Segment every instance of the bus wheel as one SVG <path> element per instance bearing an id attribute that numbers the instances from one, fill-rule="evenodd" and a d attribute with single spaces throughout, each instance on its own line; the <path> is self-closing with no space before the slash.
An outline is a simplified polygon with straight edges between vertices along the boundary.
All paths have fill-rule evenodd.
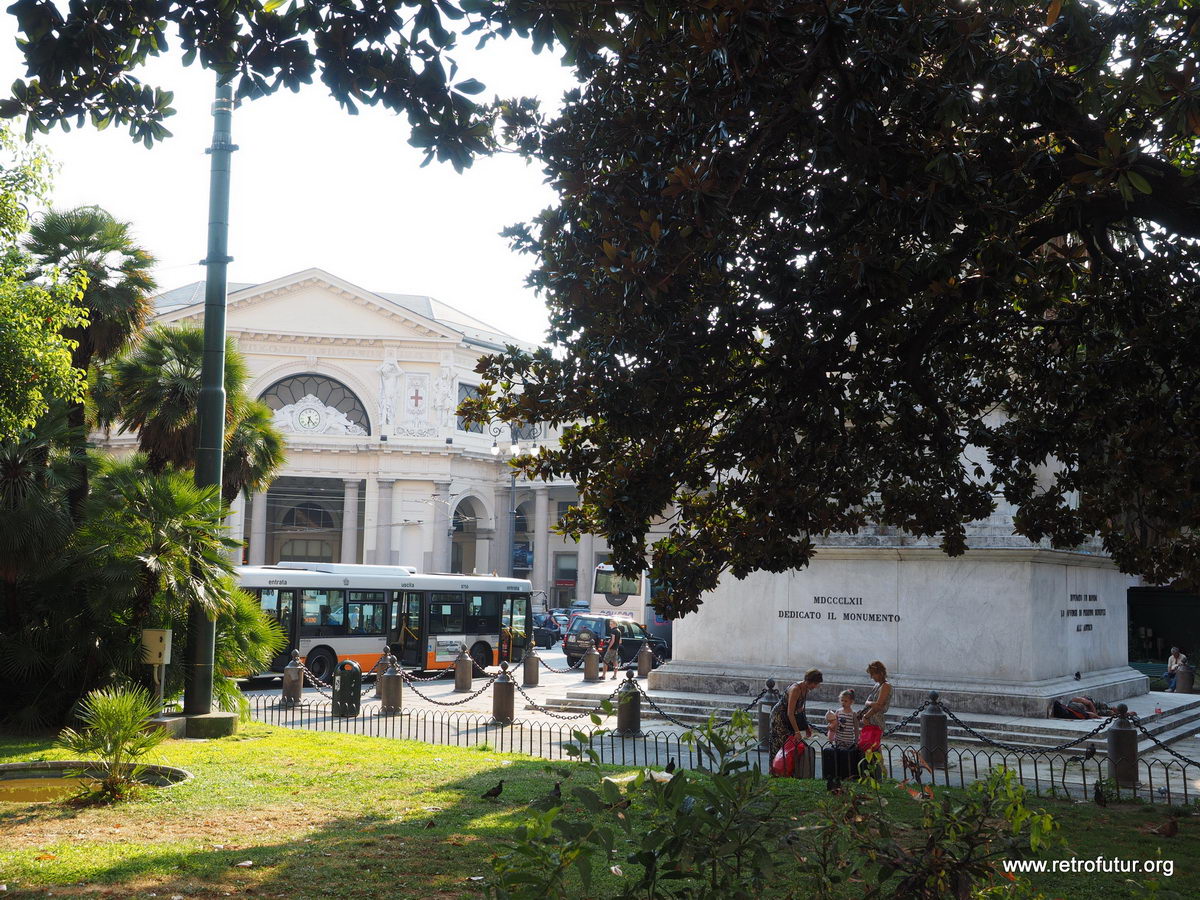
<path id="1" fill-rule="evenodd" d="M 471 649 L 469 655 L 475 663 L 480 669 L 484 669 L 492 663 L 492 655 L 491 648 L 486 644 L 481 642 L 474 645 Z"/>
<path id="2" fill-rule="evenodd" d="M 320 648 L 309 652 L 306 658 L 305 666 L 314 678 L 323 682 L 328 682 L 337 661 L 331 651 L 326 648 Z"/>

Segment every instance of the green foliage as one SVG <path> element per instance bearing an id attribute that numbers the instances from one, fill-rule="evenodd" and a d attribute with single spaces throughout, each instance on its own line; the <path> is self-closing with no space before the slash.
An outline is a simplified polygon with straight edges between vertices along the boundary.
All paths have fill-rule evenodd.
<path id="1" fill-rule="evenodd" d="M 824 536 L 883 525 L 964 552 L 967 523 L 990 516 L 999 496 L 1013 506 L 1017 533 L 1067 549 L 1098 533 L 1122 569 L 1157 583 L 1200 580 L 1200 393 L 1200 238 L 1195 10 L 1177 2 L 1049 4 L 1041 2 L 798 4 L 784 0 L 707 3 L 620 3 L 618 15 L 593 21 L 611 52 L 575 62 L 589 77 L 553 117 L 518 102 L 501 108 L 504 134 L 542 169 L 559 194 L 555 206 L 508 234 L 536 265 L 528 281 L 551 305 L 550 347 L 528 355 L 512 347 L 479 367 L 486 380 L 468 411 L 478 419 L 565 425 L 560 449 L 522 460 L 527 474 L 577 483 L 583 503 L 563 521 L 567 531 L 604 533 L 621 572 L 645 570 L 648 536 L 659 609 L 675 616 L 693 610 L 723 574 L 802 567 Z"/>
<path id="2" fill-rule="evenodd" d="M 1009 770 L 1001 768 L 958 794 L 884 785 L 870 779 L 844 783 L 840 790 L 820 801 L 814 824 L 787 826 L 771 781 L 745 760 L 745 751 L 755 743 L 748 715 L 741 713 L 728 725 L 709 724 L 684 738 L 695 746 L 700 765 L 662 780 L 646 769 L 625 780 L 625 791 L 596 764 L 600 756 L 591 746 L 599 734 L 576 733 L 573 751 L 600 785 L 572 788 L 573 811 L 567 813 L 567 800 L 532 804 L 539 812 L 515 831 L 512 841 L 493 857 L 493 874 L 485 893 L 496 900 L 576 897 L 575 876 L 588 892 L 599 868 L 623 856 L 623 863 L 610 867 L 623 881 L 613 898 L 754 898 L 787 878 L 796 895 L 831 900 L 845 896 L 915 900 L 996 896 L 1035 896 L 1027 884 L 1001 872 L 998 862 L 1036 854 L 1059 843 L 1057 824 L 1048 813 L 1028 809 L 1026 793 Z M 904 789 L 920 807 L 917 826 L 893 810 L 903 797 Z"/>
<path id="3" fill-rule="evenodd" d="M 28 225 L 27 208 L 45 199 L 50 185 L 50 162 L 37 146 L 21 147 L 6 125 L 0 125 L 0 440 L 14 439 L 47 413 L 53 400 L 80 400 L 83 389 L 83 373 L 71 365 L 75 343 L 63 333 L 86 324 L 86 315 L 76 302 L 86 282 L 86 276 L 65 277 L 54 273 L 40 284 L 29 280 L 30 261 L 17 250 L 17 241 Z"/>
<path id="4" fill-rule="evenodd" d="M 153 326 L 119 357 L 102 367 L 93 381 L 92 397 L 98 422 L 106 427 L 119 422 L 119 432 L 136 431 L 140 450 L 147 455 L 147 465 L 151 472 L 160 472 L 169 465 L 181 469 L 194 468 L 204 337 L 201 327 L 185 326 Z M 244 394 L 249 371 L 231 339 L 226 342 L 225 357 L 226 420 L 222 496 L 229 503 L 243 490 L 258 490 L 268 485 L 284 462 L 284 442 L 268 407 Z"/>
<path id="5" fill-rule="evenodd" d="M 58 735 L 58 744 L 73 753 L 98 759 L 105 771 L 104 777 L 98 780 L 96 790 L 102 799 L 118 800 L 123 798 L 137 782 L 145 766 L 139 763 L 140 758 L 162 743 L 170 735 L 166 730 L 150 726 L 151 720 L 161 712 L 157 701 L 147 692 L 138 688 L 115 687 L 90 692 L 80 704 L 77 714 L 83 729 L 66 728 Z"/>

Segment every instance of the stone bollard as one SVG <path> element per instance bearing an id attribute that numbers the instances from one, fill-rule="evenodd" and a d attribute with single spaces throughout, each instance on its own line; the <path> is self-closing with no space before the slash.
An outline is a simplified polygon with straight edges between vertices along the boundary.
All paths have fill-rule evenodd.
<path id="1" fill-rule="evenodd" d="M 1181 665 L 1178 669 L 1176 675 L 1175 692 L 1183 694 L 1191 694 L 1195 692 L 1195 669 L 1190 665 Z"/>
<path id="2" fill-rule="evenodd" d="M 758 725 L 757 732 L 760 746 L 765 749 L 775 750 L 779 748 L 771 748 L 771 715 L 781 696 L 775 685 L 775 680 L 771 678 L 766 681 L 766 691 L 762 696 L 758 705 Z"/>
<path id="3" fill-rule="evenodd" d="M 467 653 L 466 646 L 461 644 L 459 654 L 454 661 L 455 679 L 454 692 L 471 692 L 473 687 L 473 661 Z"/>
<path id="4" fill-rule="evenodd" d="M 388 668 L 377 676 L 377 687 L 381 702 L 380 713 L 384 715 L 393 715 L 400 712 L 402 706 L 403 686 L 403 677 L 394 657 L 389 651 L 387 658 Z"/>
<path id="5" fill-rule="evenodd" d="M 599 671 L 600 657 L 593 642 L 585 653 L 583 659 L 583 680 L 586 682 L 598 682 L 602 680 Z"/>
<path id="6" fill-rule="evenodd" d="M 643 641 L 642 645 L 637 655 L 637 678 L 646 678 L 652 672 L 654 656 L 648 641 Z"/>
<path id="7" fill-rule="evenodd" d="M 539 685 L 540 671 L 540 659 L 535 647 L 531 645 L 528 650 L 524 658 L 522 684 L 523 687 L 535 687 Z"/>
<path id="8" fill-rule="evenodd" d="M 635 736 L 641 733 L 641 696 L 633 670 L 628 670 L 626 678 L 620 685 L 618 696 L 617 721 L 615 733 L 622 736 Z"/>
<path id="9" fill-rule="evenodd" d="M 292 706 L 301 702 L 304 684 L 303 683 L 304 678 L 301 664 L 299 651 L 294 649 L 291 655 L 291 660 L 285 667 L 282 679 L 282 692 L 281 703 L 286 706 Z"/>
<path id="10" fill-rule="evenodd" d="M 939 694 L 935 691 L 929 691 L 929 705 L 920 715 L 920 741 L 919 754 L 932 768 L 944 768 L 947 762 L 948 752 L 948 719 L 938 700 Z"/>
<path id="11" fill-rule="evenodd" d="M 1117 717 L 1106 733 L 1108 762 L 1108 777 L 1123 787 L 1135 787 L 1138 781 L 1137 731 L 1127 719 L 1128 707 L 1124 704 L 1118 704 L 1115 708 Z"/>
<path id="12" fill-rule="evenodd" d="M 495 679 L 493 686 L 493 719 L 500 724 L 511 724 L 515 718 L 514 713 L 515 684 L 508 672 L 508 662 L 502 662 L 500 666 L 501 670 Z"/>

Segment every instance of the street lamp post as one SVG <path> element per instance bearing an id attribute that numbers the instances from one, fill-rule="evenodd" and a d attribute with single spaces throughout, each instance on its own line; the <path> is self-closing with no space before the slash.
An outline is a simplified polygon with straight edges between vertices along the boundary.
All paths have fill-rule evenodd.
<path id="1" fill-rule="evenodd" d="M 212 144 L 208 151 L 211 155 L 208 240 L 206 257 L 201 263 L 206 266 L 204 344 L 198 412 L 197 447 L 194 480 L 198 487 L 221 486 L 226 400 L 224 388 L 227 275 L 231 152 L 237 149 L 231 142 L 232 84 L 219 75 L 213 111 L 214 123 Z M 184 714 L 206 715 L 212 712 L 215 624 L 198 604 L 193 604 L 188 617 L 188 668 L 184 699 Z"/>

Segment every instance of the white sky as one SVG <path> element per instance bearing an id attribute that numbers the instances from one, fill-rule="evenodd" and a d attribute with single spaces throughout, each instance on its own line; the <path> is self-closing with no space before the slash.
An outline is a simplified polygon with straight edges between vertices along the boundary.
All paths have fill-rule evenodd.
<path id="1" fill-rule="evenodd" d="M 409 145 L 407 120 L 381 109 L 363 108 L 358 116 L 347 115 L 316 79 L 298 94 L 284 91 L 245 104 L 234 112 L 231 214 L 229 281 L 259 283 L 316 265 L 368 290 L 431 295 L 525 341 L 541 342 L 547 321 L 544 305 L 522 282 L 534 259 L 513 254 L 499 233 L 505 226 L 529 219 L 554 200 L 539 169 L 511 156 L 479 160 L 462 175 L 438 161 L 419 169 L 422 153 Z M 165 123 L 174 135 L 148 149 L 132 140 L 124 129 L 55 131 L 38 139 L 62 166 L 55 180 L 53 206 L 62 208 L 94 204 L 131 223 L 138 239 L 159 260 L 156 277 L 163 290 L 204 279 L 201 260 L 206 252 L 209 157 L 203 151 L 211 143 L 213 76 L 196 65 L 183 69 L 174 51 L 136 74 L 147 83 L 173 91 L 176 114 Z M 573 82 L 568 71 L 546 53 L 536 57 L 522 40 L 494 41 L 477 54 L 472 35 L 455 52 L 462 78 L 474 76 L 488 85 L 476 99 L 531 94 L 552 107 Z M 0 85 L 8 85 L 24 71 L 15 45 L 14 19 L 4 14 L 0 28 Z"/>

